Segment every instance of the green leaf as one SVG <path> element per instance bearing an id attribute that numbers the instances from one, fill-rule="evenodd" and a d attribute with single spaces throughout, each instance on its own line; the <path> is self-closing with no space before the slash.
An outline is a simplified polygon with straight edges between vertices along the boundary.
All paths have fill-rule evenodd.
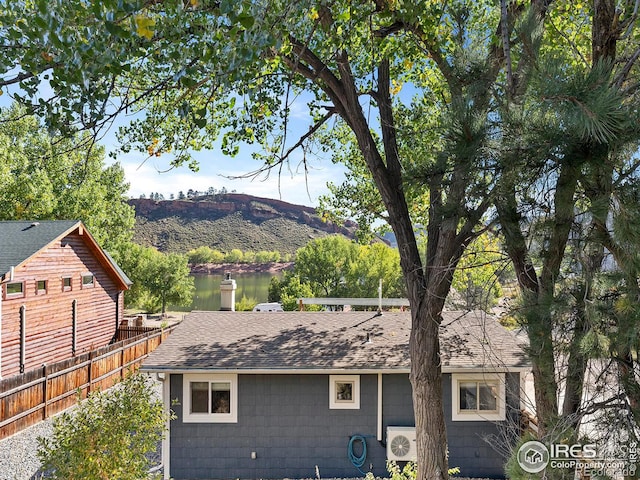
<path id="1" fill-rule="evenodd" d="M 246 14 L 242 14 L 237 17 L 237 19 L 239 22 L 245 29 L 249 29 L 253 26 L 255 22 L 255 18 L 253 16 Z"/>

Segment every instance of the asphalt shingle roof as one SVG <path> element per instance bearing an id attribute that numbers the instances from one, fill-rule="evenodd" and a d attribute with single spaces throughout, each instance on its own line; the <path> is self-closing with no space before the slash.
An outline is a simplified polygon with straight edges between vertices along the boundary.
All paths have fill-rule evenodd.
<path id="1" fill-rule="evenodd" d="M 11 267 L 17 267 L 55 240 L 73 231 L 83 224 L 77 220 L 39 220 L 35 221 L 0 221 L 0 279 L 10 271 Z M 104 254 L 106 262 L 116 276 L 128 287 L 133 283 L 111 256 L 99 246 L 89 234 L 91 243 Z"/>
<path id="2" fill-rule="evenodd" d="M 410 366 L 409 356 L 410 314 L 401 312 L 378 315 L 374 312 L 214 312 L 196 311 L 188 315 L 176 329 L 143 363 L 143 369 L 149 371 L 228 370 L 399 370 L 408 370 Z M 484 368 L 501 369 L 529 366 L 525 354 L 517 343 L 515 335 L 500 325 L 495 318 L 480 312 L 445 312 L 440 334 L 443 368 L 471 369 Z"/>
<path id="3" fill-rule="evenodd" d="M 0 276 L 6 274 L 12 266 L 17 266 L 79 223 L 77 220 L 64 221 L 59 220 L 55 221 L 0 221 Z"/>

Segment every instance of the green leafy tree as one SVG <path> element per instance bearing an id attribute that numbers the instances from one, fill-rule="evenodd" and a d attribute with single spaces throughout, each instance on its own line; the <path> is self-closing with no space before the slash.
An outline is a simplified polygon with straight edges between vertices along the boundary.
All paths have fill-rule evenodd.
<path id="1" fill-rule="evenodd" d="M 224 259 L 224 254 L 217 250 L 211 248 L 207 246 L 202 246 L 195 249 L 190 250 L 187 254 L 189 263 L 192 264 L 218 263 L 222 263 Z"/>
<path id="2" fill-rule="evenodd" d="M 283 310 L 288 311 L 295 311 L 299 310 L 298 298 L 313 298 L 315 295 L 310 284 L 306 282 L 302 282 L 297 274 L 288 271 L 284 273 L 282 280 L 275 277 L 271 279 L 268 292 L 268 302 L 278 302 L 282 304 Z M 308 311 L 317 311 L 321 310 L 321 306 L 317 305 L 309 305 L 304 308 Z"/>
<path id="3" fill-rule="evenodd" d="M 281 256 L 280 252 L 276 251 L 260 251 L 256 253 L 255 262 L 263 264 L 265 263 L 276 262 L 276 263 L 280 261 Z"/>
<path id="4" fill-rule="evenodd" d="M 257 304 L 258 303 L 256 299 L 252 297 L 248 297 L 244 294 L 240 300 L 241 301 L 235 302 L 235 311 L 252 311 Z"/>
<path id="5" fill-rule="evenodd" d="M 53 9 L 47 2 L 6 1 L 0 9 L 0 24 L 8 45 L 0 51 L 0 88 L 7 89 L 18 83 L 23 91 L 12 95 L 44 117 L 50 127 L 64 133 L 86 128 L 96 134 L 121 112 L 145 110 L 121 135 L 125 150 L 136 148 L 156 157 L 170 153 L 173 166 L 191 162 L 190 149 L 212 148 L 220 135 L 222 152 L 235 155 L 244 141 L 263 144 L 264 170 L 286 168 L 291 154 L 299 147 L 309 153 L 317 132 L 333 123 L 347 131 L 378 197 L 377 202 L 397 238 L 407 294 L 412 308 L 411 370 L 420 480 L 447 478 L 446 439 L 438 332 L 441 314 L 454 271 L 467 245 L 481 232 L 480 224 L 491 204 L 500 167 L 491 153 L 491 142 L 498 137 L 496 109 L 503 92 L 510 91 L 510 102 L 516 102 L 536 61 L 539 45 L 536 40 L 551 1 L 531 0 L 524 4 L 486 1 L 425 2 L 421 0 L 370 0 L 325 2 L 316 0 L 231 2 L 170 0 L 162 2 L 107 0 L 100 2 L 62 2 Z M 427 253 L 423 264 L 416 242 L 411 202 L 426 196 L 429 200 Z M 293 101 L 307 94 L 311 129 L 299 139 L 287 135 Z M 404 103 L 397 93 L 407 83 L 416 94 L 410 105 Z M 40 82 L 47 80 L 52 95 L 34 102 Z"/>
<path id="6" fill-rule="evenodd" d="M 370 245 L 359 245 L 356 258 L 346 276 L 346 296 L 357 298 L 370 298 L 377 297 L 380 280 L 382 280 L 382 297 L 401 298 L 406 296 L 402 272 L 400 266 L 400 258 L 398 250 L 381 243 L 375 243 Z"/>
<path id="7" fill-rule="evenodd" d="M 481 309 L 486 310 L 495 305 L 497 299 L 503 295 L 501 282 L 511 271 L 508 258 L 503 250 L 497 237 L 484 234 L 475 239 L 470 245 L 459 263 L 453 278 L 452 287 L 456 290 L 463 300 L 463 309 Z"/>
<path id="8" fill-rule="evenodd" d="M 589 253 L 583 257 L 580 280 L 577 297 L 582 300 L 578 305 L 584 318 L 582 334 L 578 337 L 577 352 L 570 350 L 568 355 L 586 359 L 611 359 L 603 375 L 607 379 L 596 384 L 596 389 L 607 392 L 608 398 L 617 398 L 616 402 L 598 412 L 600 440 L 604 444 L 607 437 L 625 441 L 625 438 L 638 440 L 640 433 L 637 428 L 640 421 L 640 382 L 637 375 L 640 346 L 640 254 L 640 239 L 638 235 L 640 220 L 640 183 L 637 177 L 624 179 L 611 193 L 613 201 L 607 210 L 606 223 L 598 223 L 606 218 L 596 219 L 596 228 L 585 239 L 586 246 L 580 251 Z M 593 408 L 593 403 L 578 403 L 582 411 Z M 568 400 L 564 401 L 562 413 L 566 414 Z M 608 262 L 607 268 L 603 268 L 605 258 Z M 603 247 L 609 253 L 605 257 Z"/>
<path id="9" fill-rule="evenodd" d="M 165 313 L 168 304 L 179 305 L 188 305 L 192 301 L 194 289 L 194 282 L 191 276 L 186 256 L 174 253 L 165 254 L 155 251 L 151 257 L 149 262 L 142 265 L 144 272 L 143 284 L 150 294 L 159 300 L 161 313 Z"/>
<path id="10" fill-rule="evenodd" d="M 243 256 L 244 258 L 243 252 L 239 249 L 232 249 L 232 250 L 228 252 L 225 256 L 224 261 L 230 263 L 241 263 L 243 260 Z"/>
<path id="11" fill-rule="evenodd" d="M 343 236 L 333 235 L 311 241 L 305 246 L 297 250 L 294 271 L 299 276 L 301 281 L 310 285 L 317 296 L 337 297 L 344 296 L 347 289 L 347 277 L 356 260 L 358 248 L 357 244 Z"/>
<path id="12" fill-rule="evenodd" d="M 501 154 L 505 168 L 498 186 L 499 195 L 495 204 L 505 249 L 512 261 L 522 298 L 518 314 L 520 322 L 528 332 L 535 383 L 535 398 L 541 438 L 559 432 L 562 439 L 576 436 L 588 359 L 582 346 L 590 322 L 587 307 L 592 300 L 595 273 L 603 267 L 604 251 L 592 242 L 610 229 L 610 207 L 614 202 L 616 187 L 637 174 L 637 163 L 630 153 L 638 147 L 638 120 L 637 9 L 633 3 L 620 3 L 610 0 L 597 0 L 576 5 L 567 1 L 555 1 L 554 28 L 544 32 L 541 62 L 521 101 L 508 103 Z M 557 353 L 566 357 L 566 375 L 559 371 Z M 557 378 L 565 379 L 563 406 L 558 403 L 560 387 Z M 561 343 L 556 341 L 559 330 L 564 333 Z M 569 36 L 562 34 L 569 27 L 575 32 Z"/>
<path id="13" fill-rule="evenodd" d="M 106 167 L 104 163 L 104 148 L 95 145 L 91 149 L 87 137 L 78 136 L 70 139 L 52 137 L 35 117 L 26 115 L 25 109 L 15 105 L 0 114 L 0 218 L 7 220 L 65 219 L 82 220 L 102 247 L 110 250 L 131 239 L 134 225 L 134 209 L 126 203 L 127 184 L 124 179 L 124 170 L 117 164 Z M 78 149 L 74 144 L 78 142 L 84 142 Z"/>
<path id="14" fill-rule="evenodd" d="M 298 295 L 304 297 L 355 297 L 368 298 L 377 297 L 380 280 L 382 280 L 382 294 L 386 297 L 401 297 L 405 295 L 404 284 L 398 251 L 380 243 L 369 245 L 360 245 L 340 235 L 333 235 L 314 240 L 297 251 L 294 272 L 301 284 L 310 286 L 311 294 Z"/>
<path id="15" fill-rule="evenodd" d="M 152 255 L 152 248 L 142 246 L 133 242 L 130 242 L 113 252 L 114 259 L 131 280 L 132 284 L 129 289 L 124 292 L 124 299 L 126 308 L 132 308 L 139 305 L 143 296 L 147 294 L 143 282 L 143 272 L 140 266 L 148 261 L 146 258 Z"/>
<path id="16" fill-rule="evenodd" d="M 242 262 L 245 263 L 255 263 L 256 259 L 256 253 L 248 250 L 249 251 L 244 251 L 242 257 Z"/>
<path id="17" fill-rule="evenodd" d="M 156 395 L 148 377 L 139 373 L 129 374 L 122 382 L 107 391 L 93 392 L 73 410 L 65 412 L 54 419 L 53 433 L 50 438 L 39 438 L 38 456 L 49 478 L 61 480 L 113 479 L 130 480 L 149 479 L 149 470 L 152 465 L 149 454 L 156 451 L 159 442 L 163 436 L 169 416 L 164 410 L 162 402 Z"/>
<path id="18" fill-rule="evenodd" d="M 165 312 L 168 304 L 179 305 L 189 305 L 193 299 L 194 281 L 190 274 L 187 256 L 173 253 L 165 254 L 152 247 L 145 247 L 131 243 L 116 252 L 115 259 L 131 279 L 133 284 L 130 290 L 125 293 L 125 301 L 128 307 L 136 306 L 144 308 L 148 312 Z"/>

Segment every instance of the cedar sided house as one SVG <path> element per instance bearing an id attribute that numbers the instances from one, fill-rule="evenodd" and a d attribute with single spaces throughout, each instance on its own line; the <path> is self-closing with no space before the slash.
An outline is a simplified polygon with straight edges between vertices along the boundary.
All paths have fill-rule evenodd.
<path id="1" fill-rule="evenodd" d="M 123 312 L 123 291 L 129 288 L 131 282 L 108 254 L 102 249 L 80 221 L 1 221 L 0 226 L 0 284 L 1 288 L 0 309 L 0 379 L 38 368 L 108 344 L 112 341 Z"/>
<path id="2" fill-rule="evenodd" d="M 167 340 L 144 361 L 142 369 L 163 379 L 164 405 L 176 414 L 163 445 L 164 477 L 176 479 L 245 479 L 306 478 L 357 477 L 370 470 L 377 476 L 386 476 L 386 459 L 401 461 L 415 459 L 415 425 L 409 376 L 410 364 L 408 347 L 411 321 L 409 313 L 335 312 L 192 312 Z M 461 468 L 461 476 L 504 478 L 505 447 L 518 435 L 523 374 L 531 369 L 513 334 L 482 312 L 447 312 L 443 316 L 441 335 L 444 404 L 449 445 L 449 465 Z M 359 472 L 347 454 L 350 440 L 363 435 L 368 448 Z M 352 457 L 362 455 L 361 440 L 352 443 Z"/>

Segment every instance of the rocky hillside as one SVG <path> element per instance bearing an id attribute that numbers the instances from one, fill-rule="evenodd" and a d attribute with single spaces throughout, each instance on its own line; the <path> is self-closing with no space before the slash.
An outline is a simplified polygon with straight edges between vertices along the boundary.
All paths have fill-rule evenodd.
<path id="1" fill-rule="evenodd" d="M 350 222 L 342 226 L 323 222 L 314 209 L 281 201 L 240 194 L 219 194 L 211 196 L 202 196 L 187 200 L 168 200 L 132 199 L 128 202 L 136 208 L 135 241 L 141 244 L 155 246 L 158 250 L 185 253 L 194 248 L 204 245 L 223 251 L 228 251 L 235 248 L 245 251 L 279 251 L 283 253 L 293 253 L 312 239 L 336 233 L 352 237 L 356 225 Z"/>

